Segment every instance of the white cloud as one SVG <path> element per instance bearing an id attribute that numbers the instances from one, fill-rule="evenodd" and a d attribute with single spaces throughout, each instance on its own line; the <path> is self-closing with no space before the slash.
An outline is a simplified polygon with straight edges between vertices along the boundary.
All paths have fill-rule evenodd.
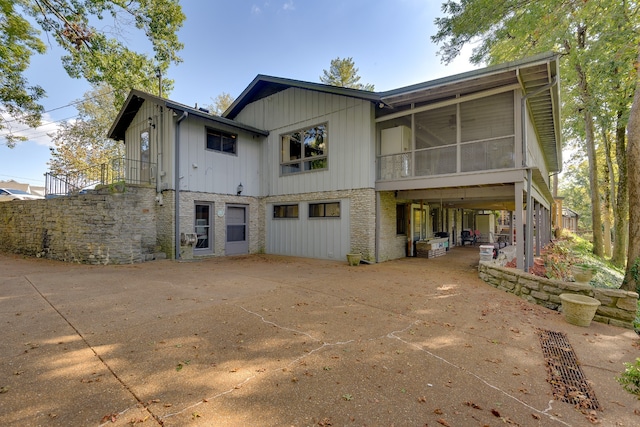
<path id="1" fill-rule="evenodd" d="M 293 0 L 290 0 L 283 4 L 283 10 L 287 11 L 294 10 L 295 10 L 295 6 L 293 2 Z"/>
<path id="2" fill-rule="evenodd" d="M 17 136 L 24 136 L 30 141 L 34 142 L 38 145 L 53 147 L 54 145 L 48 134 L 55 133 L 59 128 L 59 122 L 56 122 L 49 114 L 45 113 L 42 117 L 42 125 L 36 128 L 31 128 L 26 125 L 16 121 L 11 117 L 3 114 L 2 120 L 5 127 L 4 129 L 0 130 L 0 140 L 2 140 L 4 135 L 11 133 Z"/>
<path id="3" fill-rule="evenodd" d="M 261 8 L 258 6 L 254 4 L 251 8 L 251 14 L 254 15 L 260 15 L 262 12 Z"/>

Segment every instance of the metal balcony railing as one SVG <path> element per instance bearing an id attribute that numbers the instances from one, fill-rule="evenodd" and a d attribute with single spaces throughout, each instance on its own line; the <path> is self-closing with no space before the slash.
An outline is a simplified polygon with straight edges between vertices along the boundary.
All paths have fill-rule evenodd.
<path id="1" fill-rule="evenodd" d="M 119 182 L 124 182 L 130 184 L 150 184 L 156 164 L 146 161 L 121 158 L 116 158 L 105 163 L 92 166 L 82 170 L 74 171 L 70 171 L 64 174 L 54 174 L 49 172 L 45 174 L 45 195 L 50 197 L 77 194 L 85 190 L 93 188 L 97 185 L 107 185 Z"/>

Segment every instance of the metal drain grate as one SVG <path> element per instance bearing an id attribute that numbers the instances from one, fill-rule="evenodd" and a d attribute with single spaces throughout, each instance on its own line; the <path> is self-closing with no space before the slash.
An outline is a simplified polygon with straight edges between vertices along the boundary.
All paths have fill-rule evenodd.
<path id="1" fill-rule="evenodd" d="M 553 394 L 556 399 L 573 404 L 578 408 L 582 410 L 600 410 L 600 407 L 594 392 L 585 377 L 580 367 L 575 354 L 565 334 L 552 331 L 539 329 L 538 333 L 549 376 L 547 381 L 552 384 L 554 390 Z"/>

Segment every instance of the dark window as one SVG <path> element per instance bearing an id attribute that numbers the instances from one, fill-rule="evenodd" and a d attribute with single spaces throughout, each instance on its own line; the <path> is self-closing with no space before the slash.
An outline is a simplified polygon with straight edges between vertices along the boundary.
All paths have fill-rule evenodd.
<path id="1" fill-rule="evenodd" d="M 309 204 L 309 218 L 334 217 L 340 217 L 340 202 L 332 202 L 330 203 L 317 203 Z"/>
<path id="2" fill-rule="evenodd" d="M 284 175 L 297 173 L 306 171 L 327 169 L 327 125 L 323 124 L 309 128 L 281 135 L 281 173 Z"/>
<path id="3" fill-rule="evenodd" d="M 406 210 L 405 205 L 399 204 L 396 207 L 396 227 L 397 231 L 396 231 L 398 235 L 406 235 L 407 232 L 406 227 Z"/>
<path id="4" fill-rule="evenodd" d="M 237 154 L 237 135 L 224 132 L 212 129 L 206 129 L 206 147 L 207 149 L 230 154 Z"/>
<path id="5" fill-rule="evenodd" d="M 294 205 L 274 205 L 273 218 L 298 218 L 298 204 Z"/>

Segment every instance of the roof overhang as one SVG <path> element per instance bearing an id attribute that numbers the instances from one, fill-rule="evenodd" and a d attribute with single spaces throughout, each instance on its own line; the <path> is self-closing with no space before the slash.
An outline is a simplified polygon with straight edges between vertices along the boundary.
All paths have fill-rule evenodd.
<path id="1" fill-rule="evenodd" d="M 282 78 L 264 75 L 258 75 L 224 113 L 222 116 L 229 119 L 234 119 L 242 110 L 246 105 L 290 88 L 297 88 L 361 99 L 375 103 L 380 102 L 380 97 L 378 93 L 374 92 L 322 84 Z"/>
<path id="2" fill-rule="evenodd" d="M 124 140 L 126 131 L 145 101 L 148 101 L 170 109 L 178 113 L 188 112 L 189 116 L 201 118 L 215 125 L 221 125 L 254 134 L 260 136 L 268 136 L 269 132 L 236 122 L 229 119 L 211 114 L 205 111 L 190 107 L 167 99 L 152 95 L 148 93 L 134 89 L 130 93 L 120 110 L 115 120 L 108 133 L 108 137 L 115 140 Z"/>
<path id="3" fill-rule="evenodd" d="M 380 115 L 391 114 L 418 103 L 424 105 L 513 85 L 521 86 L 524 96 L 532 94 L 527 100 L 529 113 L 546 159 L 549 172 L 560 172 L 562 165 L 562 151 L 560 127 L 559 65 L 557 53 L 549 52 L 519 60 L 492 66 L 380 93 L 380 101 L 391 108 L 380 111 Z M 545 90 L 539 90 L 548 86 Z"/>

